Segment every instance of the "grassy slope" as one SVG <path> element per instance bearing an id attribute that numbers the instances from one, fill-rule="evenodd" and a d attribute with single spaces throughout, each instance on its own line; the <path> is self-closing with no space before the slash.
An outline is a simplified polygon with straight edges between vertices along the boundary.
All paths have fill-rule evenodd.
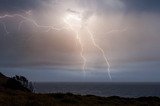
<path id="1" fill-rule="evenodd" d="M 64 94 L 59 93 L 55 94 L 37 94 L 29 92 L 25 92 L 20 90 L 14 90 L 9 88 L 5 88 L 4 90 L 4 86 L 3 86 L 7 79 L 6 78 L 8 77 L 5 77 L 1 78 L 0 79 L 0 106 L 160 106 L 160 98 L 156 97 L 149 97 L 133 98 L 129 98 L 113 97 L 101 97 L 90 95 L 83 96 L 79 95 L 74 95 L 70 93 Z M 0 75 L 0 76 L 1 77 L 3 76 Z"/>
<path id="2" fill-rule="evenodd" d="M 74 95 L 69 93 L 67 94 L 39 94 L 29 93 L 17 91 L 6 91 L 0 93 L 0 106 L 23 106 L 27 105 L 39 106 L 75 106 L 160 106 L 160 98 L 156 97 L 149 97 L 133 98 L 129 98 L 111 97 L 101 97 L 89 95 L 88 96 Z"/>

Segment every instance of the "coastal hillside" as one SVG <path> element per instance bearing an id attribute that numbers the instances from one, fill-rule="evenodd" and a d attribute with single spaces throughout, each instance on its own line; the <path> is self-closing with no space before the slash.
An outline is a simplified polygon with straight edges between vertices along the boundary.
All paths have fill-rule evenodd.
<path id="1" fill-rule="evenodd" d="M 3 91 L 9 91 L 7 90 L 12 91 L 20 91 L 27 92 L 31 92 L 31 90 L 27 88 L 28 87 L 24 85 L 20 79 L 20 78 L 18 80 L 15 78 L 20 76 L 12 77 L 14 78 L 7 77 L 1 73 L 0 74 L 0 89 L 3 93 Z M 27 79 L 25 77 L 21 76 L 20 77 L 21 77 L 25 79 Z M 27 80 L 26 81 L 27 83 Z"/>
<path id="2" fill-rule="evenodd" d="M 64 94 L 60 93 L 48 94 L 40 94 L 34 93 L 29 89 L 26 87 L 21 83 L 13 78 L 11 78 L 7 77 L 1 73 L 0 74 L 0 106 L 160 106 L 160 98 L 158 97 L 149 97 L 131 98 L 126 98 L 114 96 L 110 97 L 100 97 L 92 95 L 83 95 L 85 96 L 80 95 L 76 95 L 69 93 Z"/>

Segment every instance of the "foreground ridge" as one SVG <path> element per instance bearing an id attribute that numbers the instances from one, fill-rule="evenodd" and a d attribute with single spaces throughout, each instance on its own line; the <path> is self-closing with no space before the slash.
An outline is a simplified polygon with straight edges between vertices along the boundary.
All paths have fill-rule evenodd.
<path id="1" fill-rule="evenodd" d="M 34 93 L 30 91 L 25 88 L 13 89 L 7 86 L 6 86 L 8 78 L 9 79 L 11 78 L 7 77 L 0 73 L 0 106 L 31 106 L 29 105 L 34 106 L 144 106 L 160 106 L 160 98 L 158 97 L 148 97 L 130 98 L 125 98 L 116 96 L 106 97 L 102 97 L 91 95 L 87 95 L 81 96 L 83 95 L 77 95 L 70 93 L 62 94 L 64 93 L 58 93 L 44 94 L 40 94 Z"/>

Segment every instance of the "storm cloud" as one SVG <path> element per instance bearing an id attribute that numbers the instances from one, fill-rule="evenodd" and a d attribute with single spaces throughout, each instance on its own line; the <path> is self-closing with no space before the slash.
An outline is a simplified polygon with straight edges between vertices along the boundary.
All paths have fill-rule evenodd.
<path id="1" fill-rule="evenodd" d="M 71 1 L 63 0 L 0 0 L 0 16 L 7 14 L 21 14 L 31 18 L 41 25 L 57 25 L 61 23 L 61 18 L 65 12 L 70 11 L 68 12 L 78 13 L 83 9 L 85 15 L 84 18 L 87 19 L 91 17 L 96 21 L 91 24 L 96 38 L 96 42 L 103 48 L 111 63 L 111 74 L 113 77 L 113 81 L 160 81 L 160 78 L 158 78 L 160 66 L 160 41 L 160 1 L 158 0 L 69 0 Z M 19 17 L 15 17 L 11 18 L 0 19 L 0 69 L 4 73 L 9 75 L 18 74 L 22 74 L 26 75 L 31 79 L 37 81 L 41 79 L 42 74 L 44 74 L 47 81 L 63 81 L 67 79 L 71 82 L 74 78 L 77 81 L 82 81 L 82 73 L 81 67 L 83 63 L 82 59 L 80 57 L 80 46 L 76 42 L 74 33 L 66 30 L 60 31 L 51 30 L 47 34 L 43 28 L 38 28 L 30 22 L 24 23 L 20 31 L 18 31 L 18 23 L 23 20 Z M 88 81 L 107 81 L 104 74 L 106 71 L 106 66 L 100 53 L 94 49 L 87 39 L 87 33 L 81 37 L 86 38 L 84 41 L 86 46 L 85 51 L 86 49 L 85 55 L 88 60 Z M 118 30 L 123 30 L 108 34 L 107 32 L 111 30 Z M 11 33 L 6 34 L 4 25 L 5 23 L 7 30 Z M 34 74 L 38 73 L 36 78 L 31 74 L 32 70 Z M 26 14 L 29 10 L 32 14 L 26 15 Z M 56 76 L 62 76 L 65 77 L 61 79 Z M 48 74 L 53 73 L 53 78 Z M 47 74 L 51 77 L 47 79 Z M 65 25 L 61 24 L 60 27 Z"/>

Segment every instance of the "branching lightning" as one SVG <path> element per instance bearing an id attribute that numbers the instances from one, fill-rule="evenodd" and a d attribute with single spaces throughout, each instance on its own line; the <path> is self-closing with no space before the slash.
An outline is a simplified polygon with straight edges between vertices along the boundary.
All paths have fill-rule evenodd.
<path id="1" fill-rule="evenodd" d="M 75 17 L 71 15 L 67 16 L 69 17 L 63 19 L 66 24 L 68 25 L 69 29 L 73 31 L 74 32 L 75 32 L 77 40 L 79 41 L 80 46 L 81 50 L 80 55 L 83 60 L 83 67 L 82 67 L 84 74 L 84 76 L 86 76 L 86 72 L 85 69 L 87 60 L 83 54 L 84 50 L 83 44 L 80 36 L 79 35 L 79 30 L 81 29 L 76 30 L 74 27 L 76 26 L 74 26 L 70 23 L 67 21 L 71 19 L 69 18 L 75 18 L 75 19 L 80 21 L 82 20 L 78 17 Z M 81 26 L 82 25 L 78 26 L 80 29 Z"/>
<path id="2" fill-rule="evenodd" d="M 84 55 L 84 45 L 81 38 L 80 33 L 82 27 L 86 28 L 87 32 L 89 35 L 93 45 L 100 51 L 104 59 L 107 66 L 107 72 L 110 79 L 112 79 L 110 72 L 110 65 L 109 60 L 105 54 L 104 50 L 97 44 L 95 40 L 94 35 L 90 30 L 87 25 L 85 26 L 83 26 L 83 17 L 81 13 L 80 15 L 80 12 L 69 10 L 68 11 L 69 14 L 64 18 L 63 19 L 64 23 L 68 26 L 58 28 L 54 26 L 50 25 L 42 25 L 38 24 L 35 20 L 26 16 L 19 14 L 15 14 L 9 15 L 11 14 L 6 14 L 2 16 L 0 16 L 0 20 L 0 24 L 2 24 L 4 29 L 6 33 L 7 34 L 11 33 L 7 30 L 7 27 L 5 23 L 3 22 L 1 22 L 1 19 L 10 18 L 17 18 L 17 17 L 21 19 L 21 20 L 18 24 L 18 31 L 22 30 L 21 29 L 21 28 L 25 22 L 29 22 L 33 24 L 34 26 L 38 28 L 42 28 L 47 32 L 49 32 L 51 30 L 59 31 L 64 30 L 69 30 L 73 31 L 76 35 L 76 38 L 80 45 L 80 49 L 81 49 L 80 55 L 83 61 L 83 67 L 82 67 L 84 74 L 85 77 L 86 73 L 86 66 L 87 60 L 85 56 Z M 112 30 L 106 33 L 107 34 L 108 34 L 118 31 L 125 31 L 126 29 L 122 30 Z M 27 12 L 25 12 L 25 15 L 31 15 L 31 10 Z M 75 22 L 72 22 L 73 21 Z"/>
<path id="3" fill-rule="evenodd" d="M 75 28 L 73 27 L 77 27 L 77 23 L 76 25 L 73 25 L 74 23 L 69 22 L 72 18 L 78 21 L 80 21 L 79 24 L 80 24 L 79 27 L 83 27 L 82 24 L 81 20 L 82 21 L 81 17 L 78 16 L 79 14 L 79 12 L 72 11 L 74 12 L 74 15 L 70 15 L 65 19 L 64 20 L 65 23 L 69 26 L 72 31 L 75 31 L 76 35 L 77 33 L 77 38 L 81 46 L 81 56 L 83 60 L 83 69 L 84 73 L 86 73 L 85 70 L 86 63 L 87 59 L 83 56 L 83 50 L 84 52 L 83 43 L 81 41 L 81 37 L 79 35 L 79 31 Z M 85 28 L 86 28 L 88 33 L 90 36 L 90 38 L 94 46 L 99 50 L 101 51 L 99 52 L 101 52 L 104 59 L 107 65 L 107 72 L 110 79 L 112 79 L 111 75 L 110 74 L 110 66 L 108 58 L 105 56 L 105 52 L 104 51 L 95 41 L 93 34 L 86 25 Z M 72 12 L 71 9 L 70 11 Z M 77 13 L 78 15 L 76 15 Z"/>
<path id="4" fill-rule="evenodd" d="M 66 27 L 58 28 L 51 25 L 42 25 L 38 24 L 35 20 L 32 19 L 19 14 L 14 14 L 12 15 L 6 14 L 2 16 L 0 16 L 0 19 L 9 18 L 19 17 L 23 20 L 19 22 L 19 25 L 18 30 L 20 30 L 23 23 L 26 22 L 30 22 L 35 26 L 38 28 L 43 28 L 47 29 L 47 32 L 51 30 L 55 30 L 58 31 L 66 29 Z M 2 23 L 7 34 L 9 33 L 6 27 L 5 23 Z"/>

